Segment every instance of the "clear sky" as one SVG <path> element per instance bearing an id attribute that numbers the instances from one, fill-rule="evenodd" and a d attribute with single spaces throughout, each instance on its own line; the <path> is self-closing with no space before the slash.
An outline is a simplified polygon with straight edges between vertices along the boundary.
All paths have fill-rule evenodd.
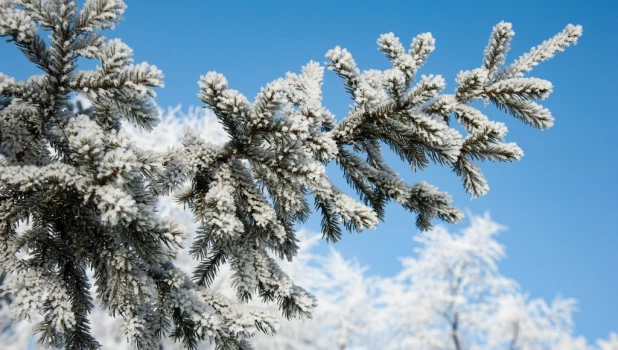
<path id="1" fill-rule="evenodd" d="M 507 63 L 561 30 L 569 23 L 584 25 L 584 34 L 578 45 L 535 68 L 531 75 L 554 82 L 554 93 L 542 104 L 551 110 L 556 120 L 555 126 L 547 131 L 534 130 L 490 107 L 483 111 L 491 118 L 506 122 L 510 130 L 507 140 L 517 142 L 525 153 L 524 159 L 514 164 L 482 164 L 492 190 L 485 197 L 470 201 L 459 180 L 449 169 L 434 166 L 424 173 L 413 174 L 399 162 L 395 168 L 410 182 L 425 180 L 451 193 L 457 206 L 479 213 L 489 210 L 496 221 L 511 228 L 499 238 L 507 247 L 508 258 L 500 265 L 504 274 L 515 279 L 534 297 L 552 298 L 557 294 L 579 299 L 580 312 L 575 315 L 576 331 L 592 340 L 618 329 L 618 236 L 616 227 L 618 186 L 618 170 L 615 139 L 618 117 L 611 107 L 618 97 L 615 81 L 618 76 L 618 4 L 614 1 L 364 1 L 186 1 L 126 0 L 128 7 L 124 21 L 108 36 L 121 38 L 135 50 L 136 61 L 148 61 L 164 71 L 166 88 L 158 90 L 160 106 L 197 104 L 197 81 L 200 75 L 214 69 L 229 78 L 230 86 L 252 99 L 263 85 L 289 71 L 297 71 L 310 60 L 324 62 L 325 52 L 337 45 L 350 50 L 361 69 L 386 69 L 389 63 L 378 50 L 375 41 L 381 33 L 394 32 L 407 47 L 416 33 L 431 32 L 437 40 L 436 47 L 420 74 L 443 74 L 452 92 L 456 72 L 479 67 L 492 26 L 502 20 L 512 22 L 516 33 Z M 413 254 L 414 216 L 391 204 L 385 222 L 376 230 L 359 235 L 349 234 L 337 245 L 346 257 L 357 256 L 361 263 L 371 266 L 370 273 L 392 275 L 400 268 L 396 257 Z M 349 101 L 340 81 L 331 71 L 326 73 L 323 104 L 339 117 L 345 115 Z M 22 79 L 34 73 L 32 66 L 11 45 L 1 44 L 0 49 L 0 71 Z M 319 220 L 315 216 L 308 224 L 309 228 L 319 231 Z"/>

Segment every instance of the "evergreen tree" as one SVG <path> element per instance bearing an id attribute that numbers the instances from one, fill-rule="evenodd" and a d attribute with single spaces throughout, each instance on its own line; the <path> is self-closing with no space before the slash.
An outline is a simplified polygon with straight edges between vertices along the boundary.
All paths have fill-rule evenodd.
<path id="1" fill-rule="evenodd" d="M 369 70 L 361 73 L 348 51 L 337 47 L 327 53 L 328 67 L 341 77 L 354 102 L 348 115 L 339 121 L 321 105 L 322 66 L 312 61 L 298 74 L 290 73 L 263 88 L 252 103 L 237 91 L 230 89 L 224 76 L 211 71 L 201 78 L 199 98 L 213 111 L 229 135 L 229 141 L 218 147 L 189 130 L 179 145 L 162 154 L 137 148 L 120 127 L 123 120 L 147 130 L 157 125 L 154 87 L 162 87 L 162 72 L 147 63 L 133 64 L 131 49 L 119 39 L 107 40 L 100 31 L 112 28 L 126 9 L 122 0 L 87 0 L 79 10 L 73 0 L 0 0 L 0 32 L 43 72 L 22 82 L 0 73 L 0 244 L 0 271 L 8 276 L 4 288 L 12 297 L 11 309 L 23 319 L 39 313 L 44 317 L 37 327 L 42 345 L 75 349 L 100 347 L 91 334 L 87 315 L 93 306 L 87 269 L 92 269 L 96 293 L 110 314 L 124 318 L 123 332 L 136 348 L 158 349 L 161 337 L 168 334 L 189 348 L 196 348 L 201 340 L 213 340 L 221 349 L 249 347 L 247 340 L 256 329 L 270 334 L 278 328 L 276 316 L 245 304 L 257 294 L 263 301 L 276 301 L 285 318 L 309 318 L 317 300 L 292 282 L 269 253 L 291 261 L 298 249 L 294 226 L 308 219 L 311 207 L 307 197 L 313 197 L 316 211 L 322 216 L 322 236 L 333 243 L 342 237 L 341 221 L 348 231 L 371 229 L 384 217 L 384 205 L 392 199 L 415 214 L 418 228 L 429 229 L 434 218 L 456 223 L 462 216 L 447 194 L 425 182 L 407 185 L 381 157 L 384 144 L 409 163 L 413 171 L 421 171 L 431 162 L 450 166 L 473 197 L 485 194 L 489 187 L 475 161 L 515 161 L 524 153 L 513 143 L 505 143 L 506 125 L 490 120 L 469 104 L 477 100 L 489 101 L 535 128 L 548 128 L 554 123 L 549 111 L 532 101 L 547 98 L 553 87 L 548 81 L 522 76 L 532 68 L 578 40 L 582 27 L 573 25 L 503 68 L 513 31 L 510 24 L 500 23 L 494 28 L 480 68 L 458 74 L 455 94 L 442 94 L 444 79 L 433 75 L 416 78 L 416 73 L 435 47 L 430 33 L 415 37 L 408 52 L 392 33 L 380 36 L 377 43 L 393 66 L 385 71 Z M 191 278 L 174 265 L 174 258 L 186 233 L 156 211 L 157 198 L 172 193 L 191 210 L 199 227 L 190 252 L 199 262 Z M 221 264 L 230 263 L 238 301 L 230 300 L 209 288 Z M 347 181 L 358 192 L 362 205 L 334 186 L 326 176 L 325 165 L 332 162 L 339 164 Z M 75 112 L 69 101 L 73 93 L 83 95 L 93 104 L 92 110 Z M 77 70 L 78 58 L 97 60 L 100 64 L 93 70 Z M 448 125 L 455 118 L 467 132 L 465 137 Z M 22 233 L 16 228 L 29 224 Z M 48 42 L 40 35 L 49 32 Z"/>
<path id="2" fill-rule="evenodd" d="M 596 339 L 596 345 L 576 333 L 572 316 L 576 306 L 574 300 L 557 297 L 550 303 L 541 298 L 531 298 L 518 286 L 517 282 L 502 275 L 497 267 L 505 256 L 504 248 L 496 239 L 504 228 L 486 216 L 469 215 L 470 225 L 458 233 L 449 232 L 446 227 L 438 226 L 431 231 L 421 232 L 414 237 L 419 244 L 414 255 L 401 259 L 402 267 L 394 277 L 367 275 L 368 268 L 353 260 L 345 260 L 333 246 L 327 255 L 318 254 L 314 249 L 321 235 L 298 230 L 299 251 L 293 262 L 282 262 L 281 267 L 294 280 L 305 287 L 318 298 L 319 303 L 310 320 L 281 320 L 282 326 L 275 336 L 259 334 L 250 340 L 255 349 L 274 350 L 321 350 L 342 349 L 353 350 L 394 349 L 456 349 L 456 343 L 463 349 L 503 349 L 618 350 L 618 335 L 612 331 L 607 339 Z M 130 348 L 120 330 L 121 319 L 110 317 L 96 305 L 92 313 L 93 333 L 105 349 L 126 350 Z M 0 342 L 4 349 L 27 349 L 30 338 L 30 328 L 26 320 L 10 324 L 11 329 L 0 333 Z M 223 266 L 210 288 L 233 298 L 235 293 L 229 282 L 232 276 L 229 266 Z M 162 341 L 163 349 L 178 350 L 183 348 L 181 343 L 173 343 L 169 338 Z M 11 315 L 7 308 L 0 308 L 0 325 L 8 325 Z M 190 270 L 190 260 L 177 262 L 184 270 Z M 182 207 L 173 206 L 164 210 L 182 211 Z M 456 332 L 452 331 L 453 319 L 458 319 Z M 213 345 L 203 344 L 200 349 L 214 349 Z M 170 125 L 165 118 L 163 126 Z"/>

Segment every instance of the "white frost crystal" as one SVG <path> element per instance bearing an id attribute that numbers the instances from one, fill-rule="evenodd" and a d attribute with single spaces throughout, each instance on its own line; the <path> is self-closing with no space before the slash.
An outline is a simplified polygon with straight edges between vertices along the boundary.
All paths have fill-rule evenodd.
<path id="1" fill-rule="evenodd" d="M 163 86 L 161 70 L 147 63 L 134 63 L 132 49 L 120 39 L 107 40 L 102 31 L 113 28 L 127 8 L 122 0 L 87 0 L 78 6 L 77 1 L 0 0 L 0 35 L 13 42 L 43 73 L 22 82 L 0 72 L 0 272 L 14 274 L 9 290 L 18 315 L 41 314 L 37 328 L 45 345 L 60 348 L 97 348 L 101 345 L 93 336 L 87 318 L 94 308 L 93 294 L 102 311 L 123 319 L 124 336 L 136 348 L 161 348 L 161 339 L 171 335 L 189 347 L 208 339 L 223 348 L 239 348 L 257 331 L 272 333 L 279 327 L 272 312 L 245 304 L 253 298 L 276 302 L 285 318 L 309 319 L 318 301 L 281 270 L 278 259 L 294 261 L 299 249 L 296 225 L 307 220 L 313 207 L 322 219 L 322 234 L 329 242 L 343 238 L 341 224 L 349 231 L 372 229 L 384 218 L 385 206 L 392 199 L 415 214 L 418 228 L 428 230 L 436 218 L 453 224 L 463 217 L 449 195 L 426 183 L 407 184 L 384 160 L 382 147 L 388 147 L 417 172 L 434 163 L 452 168 L 472 196 L 481 196 L 489 188 L 476 161 L 515 161 L 524 154 L 514 143 L 505 143 L 506 125 L 492 121 L 468 103 L 488 100 L 535 128 L 548 128 L 554 123 L 550 112 L 533 101 L 547 98 L 553 86 L 542 79 L 522 78 L 532 67 L 578 40 L 582 27 L 569 25 L 564 31 L 502 70 L 512 31 L 505 22 L 495 26 L 481 67 L 459 74 L 454 95 L 442 95 L 446 81 L 439 75 L 416 76 L 436 44 L 428 32 L 413 39 L 408 52 L 393 33 L 381 35 L 377 44 L 392 65 L 387 70 L 360 70 L 348 50 L 338 47 L 328 51 L 326 67 L 342 78 L 352 102 L 348 116 L 338 119 L 322 105 L 324 68 L 312 60 L 297 73 L 289 73 L 262 88 L 253 102 L 231 87 L 222 73 L 210 72 L 200 78 L 198 97 L 213 113 L 193 113 L 188 124 L 165 115 L 162 120 L 169 129 L 156 129 L 162 113 L 154 103 L 155 88 Z M 230 268 L 237 300 L 228 299 L 211 288 L 220 267 Z M 359 199 L 353 198 L 332 183 L 326 166 L 336 163 Z M 194 259 L 192 277 L 175 267 L 178 262 L 190 260 L 180 251 L 184 243 Z M 78 60 L 96 60 L 95 69 L 79 71 Z M 463 124 L 464 136 L 450 124 L 451 118 Z M 18 233 L 17 229 L 24 221 L 32 226 Z M 189 124 L 203 129 L 179 131 Z M 215 124 L 218 132 L 202 131 Z M 184 229 L 174 221 L 185 221 Z"/>

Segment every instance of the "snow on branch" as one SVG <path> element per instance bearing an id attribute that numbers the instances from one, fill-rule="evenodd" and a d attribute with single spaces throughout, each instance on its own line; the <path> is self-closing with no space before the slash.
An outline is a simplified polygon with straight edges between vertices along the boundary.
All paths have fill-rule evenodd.
<path id="1" fill-rule="evenodd" d="M 408 53 L 394 33 L 380 36 L 377 45 L 391 63 L 389 70 L 359 70 L 350 52 L 337 46 L 328 52 L 326 66 L 340 76 L 353 99 L 349 114 L 337 120 L 322 104 L 323 67 L 314 62 L 263 87 L 252 103 L 219 73 L 209 72 L 200 78 L 198 97 L 222 127 L 219 144 L 195 131 L 187 130 L 167 150 L 139 148 L 123 129 L 123 122 L 149 132 L 160 121 L 154 88 L 163 87 L 163 72 L 148 63 L 133 63 L 133 51 L 119 39 L 107 40 L 102 32 L 120 20 L 126 7 L 121 0 L 86 0 L 79 9 L 76 0 L 5 0 L 0 2 L 0 35 L 16 45 L 43 73 L 21 82 L 0 73 L 0 237 L 12 258 L 3 257 L 1 269 L 18 277 L 22 271 L 37 271 L 37 280 L 47 281 L 52 291 L 43 293 L 44 307 L 38 311 L 43 318 L 39 327 L 43 339 L 58 347 L 98 348 L 100 344 L 92 337 L 88 315 L 94 307 L 89 285 L 92 280 L 103 310 L 123 319 L 124 336 L 136 347 L 157 348 L 166 335 L 193 349 L 208 339 L 221 347 L 242 348 L 256 331 L 274 332 L 276 325 L 270 311 L 248 308 L 245 302 L 257 295 L 265 302 L 276 302 L 280 313 L 287 318 L 310 318 L 317 300 L 282 271 L 275 257 L 293 261 L 299 250 L 296 226 L 311 216 L 310 196 L 322 220 L 322 235 L 331 242 L 341 239 L 344 231 L 373 230 L 384 217 L 385 206 L 391 199 L 415 214 L 418 228 L 429 230 L 435 218 L 456 223 L 462 216 L 449 196 L 428 183 L 406 184 L 385 160 L 382 149 L 385 144 L 417 173 L 432 163 L 452 168 L 472 196 L 482 196 L 489 188 L 476 161 L 515 161 L 524 154 L 514 143 L 506 142 L 506 125 L 492 121 L 469 104 L 479 100 L 486 100 L 536 128 L 548 128 L 553 122 L 550 112 L 533 101 L 546 98 L 554 87 L 545 80 L 521 77 L 533 67 L 578 40 L 582 27 L 569 25 L 565 30 L 500 72 L 512 33 L 505 22 L 495 27 L 481 67 L 459 73 L 453 95 L 444 95 L 445 81 L 440 75 L 415 76 L 435 47 L 435 40 L 428 32 L 413 39 Z M 191 272 L 178 270 L 174 261 L 187 233 L 162 213 L 156 202 L 171 195 L 193 215 L 194 236 L 187 245 L 198 266 Z M 226 299 L 208 287 L 226 263 L 232 270 L 237 301 Z M 340 165 L 346 180 L 359 195 L 359 201 L 334 185 L 325 170 L 331 162 Z M 28 285 L 17 283 L 11 291 L 17 308 L 26 303 Z M 77 58 L 96 60 L 99 65 L 93 70 L 78 70 Z M 16 228 L 21 221 L 31 221 L 34 228 L 18 235 Z M 449 124 L 452 114 L 467 132 L 464 136 Z M 42 40 L 38 31 L 49 31 L 49 42 Z M 74 106 L 69 100 L 76 94 L 83 100 Z"/>

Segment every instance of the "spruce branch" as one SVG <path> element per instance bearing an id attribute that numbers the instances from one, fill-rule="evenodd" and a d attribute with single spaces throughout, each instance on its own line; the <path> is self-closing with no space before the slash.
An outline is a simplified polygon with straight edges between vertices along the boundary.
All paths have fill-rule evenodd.
<path id="1" fill-rule="evenodd" d="M 222 264 L 226 262 L 226 256 L 224 252 L 218 251 L 214 251 L 216 252 L 211 252 L 209 256 L 207 257 L 196 267 L 193 278 L 194 278 L 198 285 L 208 287 L 212 284 L 216 275 L 218 267 Z"/>
<path id="2" fill-rule="evenodd" d="M 504 71 L 498 74 L 496 80 L 500 80 L 509 78 L 520 77 L 531 70 L 541 62 L 550 59 L 558 52 L 563 51 L 570 45 L 575 45 L 583 33 L 583 29 L 581 25 L 576 25 L 568 24 L 563 31 L 539 45 L 531 49 L 531 51 L 523 55 L 512 64 L 504 69 Z"/>
<path id="3" fill-rule="evenodd" d="M 122 1 L 112 0 L 87 0 L 79 13 L 74 25 L 75 31 L 84 31 L 89 32 L 95 30 L 103 30 L 113 28 L 115 23 L 122 19 L 122 15 L 126 9 L 126 5 Z"/>
<path id="4" fill-rule="evenodd" d="M 428 57 L 435 49 L 435 40 L 431 33 L 421 33 L 416 36 L 412 41 L 409 53 L 412 57 L 415 62 L 416 69 L 420 68 L 424 64 Z"/>
<path id="5" fill-rule="evenodd" d="M 336 212 L 333 211 L 333 207 L 330 201 L 324 199 L 317 196 L 315 198 L 315 205 L 316 209 L 322 217 L 321 224 L 322 235 L 326 240 L 327 242 L 331 242 L 335 243 L 342 238 L 342 233 L 341 228 L 339 225 L 339 218 Z"/>
<path id="6" fill-rule="evenodd" d="M 507 96 L 496 95 L 490 100 L 498 109 L 503 110 L 514 117 L 535 128 L 540 129 L 546 129 L 554 125 L 554 119 L 549 110 L 534 102 L 528 101 L 524 99 Z"/>
<path id="7" fill-rule="evenodd" d="M 512 23 L 501 22 L 494 26 L 488 44 L 486 48 L 483 62 L 483 66 L 488 72 L 488 77 L 492 80 L 498 70 L 504 63 L 506 59 L 506 55 L 510 48 L 510 42 L 515 33 L 512 29 Z"/>
<path id="8" fill-rule="evenodd" d="M 326 64 L 329 69 L 334 71 L 337 75 L 343 79 L 344 84 L 346 91 L 350 93 L 353 99 L 355 96 L 355 92 L 359 83 L 360 70 L 357 68 L 356 64 L 351 55 L 346 49 L 341 49 L 338 45 L 337 47 L 327 52 L 326 57 L 330 62 Z"/>

